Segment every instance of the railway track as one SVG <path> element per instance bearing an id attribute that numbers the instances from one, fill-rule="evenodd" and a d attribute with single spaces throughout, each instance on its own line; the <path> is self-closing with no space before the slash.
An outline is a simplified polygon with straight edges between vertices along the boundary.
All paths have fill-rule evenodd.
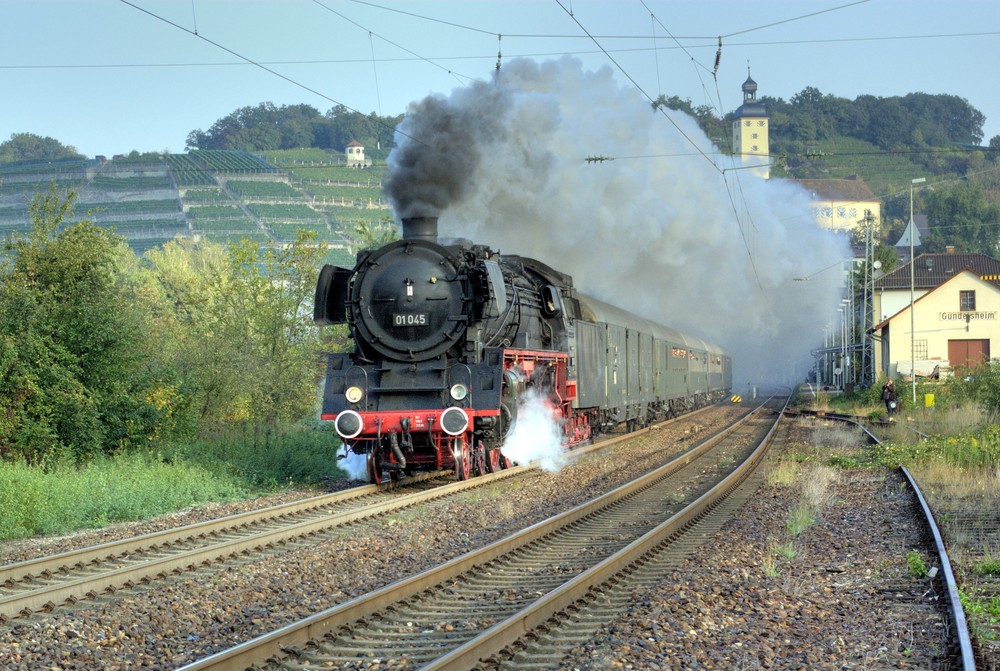
<path id="1" fill-rule="evenodd" d="M 780 414 L 780 409 L 760 409 L 727 430 L 641 478 L 514 535 L 423 572 L 183 668 L 187 671 L 198 669 L 241 669 L 268 664 L 283 668 L 365 668 L 374 663 L 433 669 L 469 669 L 488 659 L 488 667 L 525 668 L 531 654 L 555 655 L 580 637 L 579 621 L 596 626 L 599 618 L 573 618 L 590 604 L 613 603 L 616 582 L 649 579 L 662 567 L 657 562 L 691 548 L 693 536 L 708 537 L 696 526 L 727 517 L 723 501 L 731 498 L 762 457 Z M 538 641 L 542 630 L 552 639 L 535 653 L 525 639 Z"/>
<path id="2" fill-rule="evenodd" d="M 496 481 L 519 476 L 531 470 L 527 465 L 457 483 L 449 471 L 402 479 L 397 487 L 368 485 L 269 508 L 49 556 L 0 566 L 0 624 L 21 617 L 113 593 L 203 566 L 324 534 L 346 525 L 491 484 Z M 636 434 L 615 437 L 581 449 L 578 454 L 605 449 Z M 696 420 L 703 410 L 670 421 L 679 422 Z"/>
<path id="3" fill-rule="evenodd" d="M 934 514 L 917 481 L 906 468 L 901 466 L 900 470 L 904 481 L 915 500 L 919 515 L 929 537 L 937 567 L 941 566 L 940 579 L 944 601 L 950 621 L 950 628 L 957 653 L 956 667 L 966 671 L 974 671 L 976 667 L 976 657 L 968 624 L 959 596 L 959 589 L 943 537 Z M 869 429 L 863 418 L 849 415 L 823 414 L 825 418 L 852 424 L 861 428 L 871 443 L 881 443 L 879 437 Z M 913 429 L 914 433 L 924 439 L 928 436 Z"/>
<path id="4" fill-rule="evenodd" d="M 435 476 L 409 479 L 398 490 L 370 485 L 219 519 L 0 567 L 0 622 L 41 610 L 50 610 L 63 603 L 75 603 L 81 599 L 112 592 L 161 577 L 264 548 L 274 547 L 302 538 L 314 536 L 334 528 L 438 497 L 451 495 L 466 488 L 441 473 Z M 481 484 L 516 475 L 524 469 L 511 469 L 482 479 Z"/>

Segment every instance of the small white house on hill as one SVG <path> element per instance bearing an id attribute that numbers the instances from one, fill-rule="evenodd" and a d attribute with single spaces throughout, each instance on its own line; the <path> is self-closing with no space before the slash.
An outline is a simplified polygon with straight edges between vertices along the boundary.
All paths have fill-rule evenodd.
<path id="1" fill-rule="evenodd" d="M 370 160 L 365 158 L 364 146 L 359 141 L 352 141 L 345 146 L 345 155 L 346 165 L 350 167 L 364 168 L 370 165 Z"/>

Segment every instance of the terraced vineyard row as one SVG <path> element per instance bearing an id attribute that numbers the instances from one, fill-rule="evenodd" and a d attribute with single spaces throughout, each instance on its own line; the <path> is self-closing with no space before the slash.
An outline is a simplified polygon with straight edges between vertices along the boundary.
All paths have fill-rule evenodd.
<path id="1" fill-rule="evenodd" d="M 111 161 L 61 161 L 0 167 L 0 235 L 31 230 L 29 204 L 36 193 L 46 193 L 54 185 L 58 192 L 76 192 L 75 219 L 89 219 L 101 226 L 114 227 L 139 254 L 174 237 L 197 235 L 225 244 L 246 237 L 265 244 L 294 240 L 299 229 L 307 229 L 335 247 L 327 257 L 341 264 L 352 265 L 354 256 L 350 241 L 359 225 L 379 224 L 391 216 L 380 184 L 385 176 L 385 167 L 361 169 L 335 165 L 340 156 L 319 150 L 296 152 L 310 161 L 292 160 L 278 152 L 275 166 L 263 156 L 233 151 L 203 150 L 180 154 L 118 158 Z"/>

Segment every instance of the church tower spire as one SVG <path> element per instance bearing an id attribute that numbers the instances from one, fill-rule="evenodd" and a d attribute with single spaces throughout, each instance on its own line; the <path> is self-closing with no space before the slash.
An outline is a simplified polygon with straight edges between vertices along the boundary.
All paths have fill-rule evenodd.
<path id="1" fill-rule="evenodd" d="M 750 68 L 748 63 L 748 78 L 742 85 L 743 103 L 734 113 L 733 124 L 733 152 L 749 164 L 764 166 L 753 171 L 766 179 L 769 175 L 769 169 L 766 165 L 769 160 L 769 126 L 765 106 L 757 101 L 757 84 L 750 75 Z"/>

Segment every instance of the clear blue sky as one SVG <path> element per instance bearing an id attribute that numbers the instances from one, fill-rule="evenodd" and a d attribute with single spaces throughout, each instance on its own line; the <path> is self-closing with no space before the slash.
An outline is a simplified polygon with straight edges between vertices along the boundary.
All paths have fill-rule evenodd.
<path id="1" fill-rule="evenodd" d="M 850 100 L 861 94 L 892 96 L 918 91 L 964 97 L 985 115 L 984 140 L 1000 133 L 1000 17 L 995 0 L 599 0 L 129 0 L 0 0 L 0 142 L 21 131 L 52 137 L 89 156 L 140 151 L 184 152 L 186 136 L 241 108 L 269 101 L 277 105 L 305 103 L 325 112 L 338 103 L 365 113 L 398 114 L 411 102 L 433 93 L 447 94 L 474 79 L 488 79 L 497 64 L 521 55 L 541 60 L 574 53 L 589 68 L 612 67 L 623 84 L 635 85 L 649 96 L 675 95 L 728 112 L 739 106 L 749 63 L 760 94 L 788 99 L 807 86 Z M 713 78 L 719 35 L 723 43 L 718 70 Z"/>

